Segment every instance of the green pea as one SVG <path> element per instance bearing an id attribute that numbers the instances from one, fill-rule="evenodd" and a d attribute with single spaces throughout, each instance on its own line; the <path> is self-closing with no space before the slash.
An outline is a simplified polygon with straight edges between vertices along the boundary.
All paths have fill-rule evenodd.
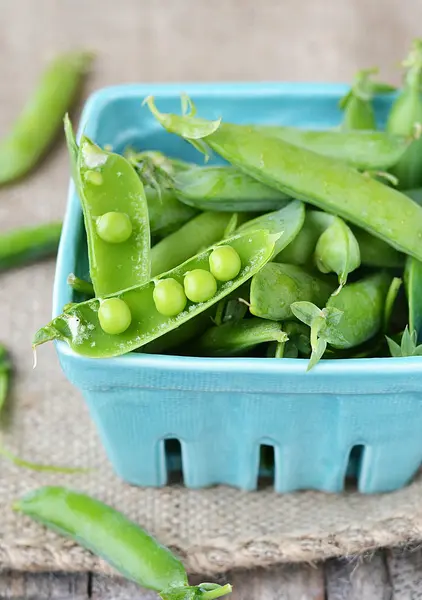
<path id="1" fill-rule="evenodd" d="M 231 246 L 223 245 L 215 249 L 211 254 L 209 258 L 210 270 L 212 274 L 217 280 L 226 282 L 231 280 L 237 276 L 241 269 L 241 261 L 237 252 Z"/>
<path id="2" fill-rule="evenodd" d="M 162 315 L 170 317 L 180 314 L 185 308 L 187 300 L 183 287 L 179 282 L 172 278 L 168 278 L 156 282 L 153 294 L 154 303 L 157 310 Z"/>
<path id="3" fill-rule="evenodd" d="M 184 288 L 187 298 L 193 302 L 198 303 L 205 302 L 211 299 L 217 293 L 217 283 L 215 278 L 212 273 L 203 269 L 195 269 L 188 272 L 184 279 Z"/>
<path id="4" fill-rule="evenodd" d="M 100 325 L 103 331 L 111 335 L 116 335 L 122 333 L 127 330 L 131 323 L 131 319 L 132 319 L 130 310 L 127 304 L 122 300 L 118 298 L 112 298 L 101 301 L 98 311 L 98 317 Z"/>
<path id="5" fill-rule="evenodd" d="M 96 222 L 97 232 L 100 238 L 106 242 L 116 244 L 124 242 L 128 240 L 132 234 L 132 226 L 131 221 L 128 215 L 121 212 L 108 212 L 98 218 Z"/>

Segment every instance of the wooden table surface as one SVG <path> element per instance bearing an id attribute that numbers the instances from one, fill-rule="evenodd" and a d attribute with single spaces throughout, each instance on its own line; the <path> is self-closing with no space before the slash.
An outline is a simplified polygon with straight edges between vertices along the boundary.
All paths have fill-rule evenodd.
<path id="1" fill-rule="evenodd" d="M 220 580 L 232 582 L 234 589 L 231 600 L 422 600 L 422 550 L 415 548 L 410 550 L 389 550 L 379 551 L 370 556 L 351 559 L 332 560 L 322 565 L 283 565 L 271 569 L 230 573 Z M 5 572 L 0 575 L 0 599 L 41 600 L 45 599 L 64 600 L 83 600 L 90 598 L 97 600 L 152 600 L 157 597 L 155 593 L 142 590 L 135 584 L 116 578 L 86 573 L 75 574 L 57 573 L 25 573 Z M 199 583 L 202 578 L 195 578 L 194 583 Z"/>

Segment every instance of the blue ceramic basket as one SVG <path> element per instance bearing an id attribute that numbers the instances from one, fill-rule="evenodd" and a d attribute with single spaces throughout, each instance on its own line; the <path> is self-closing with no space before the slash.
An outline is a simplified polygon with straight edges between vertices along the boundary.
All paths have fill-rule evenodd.
<path id="1" fill-rule="evenodd" d="M 394 490 L 404 486 L 416 472 L 422 460 L 422 358 L 394 358 L 323 361 L 307 374 L 306 361 L 301 359 L 229 358 L 193 358 L 136 353 L 113 359 L 89 359 L 78 356 L 64 343 L 58 342 L 57 349 L 62 367 L 67 377 L 83 394 L 115 471 L 127 482 L 143 486 L 166 485 L 169 465 L 165 441 L 174 438 L 180 441 L 184 485 L 195 488 L 221 483 L 252 491 L 257 487 L 260 448 L 263 444 L 274 447 L 274 485 L 278 493 L 310 488 L 334 492 L 342 491 L 352 449 L 358 447 L 362 450 L 355 470 L 360 492 L 370 493 Z M 164 132 L 141 103 L 145 96 L 153 94 L 161 111 L 180 112 L 180 91 L 185 91 L 195 100 L 200 116 L 236 122 L 280 123 L 311 128 L 328 128 L 339 123 L 338 101 L 347 88 L 341 84 L 241 84 L 129 85 L 103 89 L 91 96 L 85 107 L 80 128 L 100 145 L 110 144 L 118 151 L 131 144 L 144 149 L 156 149 L 197 163 L 203 159 L 192 147 L 177 137 Z M 64 304 L 73 300 L 66 278 L 71 271 L 86 276 L 87 264 L 81 209 L 74 188 L 71 183 L 58 259 L 54 293 L 54 315 L 60 313 Z M 391 100 L 378 99 L 375 107 L 381 124 L 384 120 Z"/>

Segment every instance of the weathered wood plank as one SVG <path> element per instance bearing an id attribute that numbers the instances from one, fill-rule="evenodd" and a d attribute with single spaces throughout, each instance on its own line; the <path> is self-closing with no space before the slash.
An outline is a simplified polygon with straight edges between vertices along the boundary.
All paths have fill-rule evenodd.
<path id="1" fill-rule="evenodd" d="M 395 549 L 387 551 L 387 562 L 393 593 L 393 600 L 422 600 L 422 549 L 407 551 Z"/>
<path id="2" fill-rule="evenodd" d="M 69 574 L 65 573 L 33 573 L 11 572 L 2 572 L 0 575 L 0 600 L 87 600 L 89 587 L 89 573 L 84 573 Z"/>
<path id="3" fill-rule="evenodd" d="M 91 584 L 90 596 L 91 600 L 157 600 L 157 594 L 152 591 L 142 589 L 136 584 L 119 577 L 104 576 L 93 574 Z"/>
<path id="4" fill-rule="evenodd" d="M 324 600 L 325 596 L 324 585 L 324 575 L 322 567 L 314 567 L 307 565 L 281 565 L 268 570 L 260 569 L 249 572 L 236 571 L 227 576 L 226 580 L 231 582 L 233 586 L 233 593 L 230 600 Z"/>
<path id="5" fill-rule="evenodd" d="M 385 557 L 380 551 L 369 558 L 360 558 L 353 560 L 342 559 L 330 560 L 325 564 L 326 586 L 326 594 L 327 600 L 390 600 L 392 597 L 392 593 Z"/>

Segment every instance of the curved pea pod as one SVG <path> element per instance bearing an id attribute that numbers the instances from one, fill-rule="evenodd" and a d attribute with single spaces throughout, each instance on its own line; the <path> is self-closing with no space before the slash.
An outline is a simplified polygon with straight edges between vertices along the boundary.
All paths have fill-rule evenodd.
<path id="1" fill-rule="evenodd" d="M 159 592 L 171 586 L 187 586 L 187 575 L 182 563 L 166 548 L 161 545 L 136 524 L 114 509 L 91 497 L 62 487 L 43 487 L 27 495 L 14 505 L 14 509 L 21 512 L 44 525 L 72 539 L 105 560 L 126 577 L 144 587 Z"/>
<path id="2" fill-rule="evenodd" d="M 337 217 L 333 217 L 331 224 L 327 228 L 320 236 L 316 245 L 314 257 L 317 268 L 323 273 L 328 273 L 333 272 L 338 275 L 339 287 L 333 294 L 337 294 L 346 283 L 348 275 L 359 267 L 361 262 L 359 245 L 353 233 L 343 220 Z"/>
<path id="3" fill-rule="evenodd" d="M 335 285 L 331 279 L 319 278 L 309 271 L 297 266 L 270 262 L 266 265 L 252 278 L 250 296 L 250 312 L 254 315 L 266 319 L 280 321 L 294 318 L 289 305 L 300 300 L 305 300 L 324 305 L 335 289 Z"/>
<path id="4" fill-rule="evenodd" d="M 148 343 L 142 347 L 142 353 L 161 354 L 173 349 L 173 354 L 177 354 L 177 349 L 183 347 L 191 340 L 204 332 L 207 328 L 212 326 L 213 322 L 213 308 L 211 308 L 187 321 L 177 328 L 172 330 Z"/>
<path id="5" fill-rule="evenodd" d="M 277 262 L 301 266 L 311 264 L 318 239 L 332 221 L 333 217 L 324 212 L 307 209 L 305 215 L 305 219 L 302 227 L 295 238 L 274 258 L 274 262 Z"/>
<path id="6" fill-rule="evenodd" d="M 205 356 L 232 356 L 241 355 L 246 353 L 253 348 L 263 343 L 272 342 L 283 342 L 287 341 L 288 337 L 282 329 L 280 324 L 262 319 L 256 318 L 251 318 L 232 323 L 229 322 L 221 325 L 212 327 L 205 332 L 197 341 L 190 350 L 194 353 Z"/>
<path id="7" fill-rule="evenodd" d="M 378 68 L 360 69 L 356 74 L 350 91 L 340 100 L 339 105 L 340 109 L 344 112 L 343 120 L 341 127 L 346 130 L 375 130 L 377 127 L 374 109 L 372 101 L 375 94 L 384 93 L 390 93 L 395 91 L 394 87 L 387 84 L 372 82 L 372 76 L 378 73 Z M 379 168 L 387 168 L 397 162 L 399 155 L 393 163 Z"/>
<path id="8" fill-rule="evenodd" d="M 147 203 L 142 183 L 130 163 L 120 155 L 104 151 L 86 137 L 82 137 L 79 148 L 77 148 L 70 121 L 66 119 L 65 130 L 76 189 L 82 206 L 87 237 L 91 281 L 97 296 L 109 294 L 142 283 L 150 278 L 150 235 Z M 110 213 L 116 213 L 126 217 L 130 223 L 131 231 L 127 237 L 117 243 L 110 243 L 99 230 L 99 218 Z"/>
<path id="9" fill-rule="evenodd" d="M 39 259 L 53 255 L 57 252 L 62 226 L 59 221 L 40 225 L 16 229 L 0 235 L 0 270 L 16 267 Z"/>
<path id="10" fill-rule="evenodd" d="M 422 260 L 422 208 L 405 195 L 377 181 L 359 173 L 349 166 L 313 152 L 267 135 L 250 127 L 205 120 L 187 115 L 160 114 L 153 104 L 153 98 L 148 98 L 148 104 L 154 115 L 168 131 L 179 135 L 204 152 L 209 147 L 235 166 L 263 183 L 294 197 L 305 201 L 361 227 L 399 250 Z"/>
<path id="11" fill-rule="evenodd" d="M 406 151 L 410 143 L 408 137 L 373 131 L 346 131 L 332 130 L 326 131 L 302 129 L 290 127 L 261 125 L 252 127 L 257 131 L 319 154 L 343 162 L 360 170 L 385 170 L 396 164 Z"/>
<path id="12" fill-rule="evenodd" d="M 160 238 L 162 238 L 174 232 L 197 214 L 196 210 L 178 200 L 172 190 L 168 189 L 163 189 L 159 191 L 153 187 L 145 186 L 144 190 L 147 202 L 151 235 Z"/>
<path id="13" fill-rule="evenodd" d="M 227 228 L 233 221 L 233 215 L 230 213 L 204 212 L 191 219 L 177 230 L 160 241 L 151 250 L 151 275 L 154 276 L 169 270 L 193 256 L 203 248 L 222 239 L 225 235 Z M 237 219 L 233 222 L 237 223 Z"/>
<path id="14" fill-rule="evenodd" d="M 277 211 L 269 213 L 248 221 L 240 226 L 237 230 L 238 232 L 251 231 L 255 229 L 265 229 L 272 233 L 277 233 L 282 234 L 276 242 L 274 249 L 274 256 L 278 255 L 285 247 L 292 243 L 301 230 L 303 226 L 305 218 L 305 207 L 303 203 L 299 201 L 292 201 L 286 206 Z"/>
<path id="15" fill-rule="evenodd" d="M 387 120 L 386 129 L 389 133 L 402 135 L 411 138 L 415 135 L 415 128 L 421 128 L 422 120 L 422 95 L 421 91 L 422 81 L 422 40 L 415 40 L 410 54 L 403 64 L 407 70 L 401 92 L 393 104 Z M 415 139 L 401 158 L 390 171 L 398 180 L 399 188 L 405 189 L 418 187 L 422 185 L 422 136 Z"/>
<path id="16" fill-rule="evenodd" d="M 409 326 L 410 332 L 416 331 L 417 341 L 422 341 L 422 263 L 412 258 L 408 258 L 406 262 L 404 277 L 405 288 L 407 297 L 409 313 Z"/>
<path id="17" fill-rule="evenodd" d="M 178 198 L 185 203 L 198 209 L 232 212 L 238 211 L 253 212 L 259 212 L 276 209 L 285 205 L 289 200 L 288 196 L 253 179 L 238 169 L 231 166 L 221 166 L 201 167 L 197 166 L 177 173 L 173 182 L 173 188 Z"/>
<path id="18" fill-rule="evenodd" d="M 416 188 L 412 189 L 404 190 L 403 193 L 410 198 L 419 205 L 422 205 L 422 188 Z"/>
<path id="19" fill-rule="evenodd" d="M 125 290 L 111 296 L 123 301 L 129 309 L 131 317 L 131 323 L 124 332 L 116 335 L 107 334 L 100 328 L 98 310 L 103 299 L 98 298 L 78 304 L 56 318 L 36 333 L 33 342 L 34 347 L 45 342 L 57 339 L 65 341 L 76 353 L 95 358 L 102 358 L 121 355 L 143 346 L 149 342 L 175 329 L 187 321 L 200 314 L 239 287 L 260 270 L 271 257 L 277 236 L 266 231 L 253 231 L 233 236 L 199 254 L 177 267 L 142 285 Z M 213 249 L 223 243 L 232 246 L 237 252 L 241 260 L 241 269 L 237 277 L 229 282 L 219 283 L 216 294 L 208 301 L 196 304 L 188 301 L 184 310 L 175 317 L 162 316 L 155 307 L 153 296 L 156 281 L 160 279 L 171 278 L 182 284 L 186 273 L 195 269 L 209 269 L 209 257 Z"/>
<path id="20" fill-rule="evenodd" d="M 9 135 L 0 142 L 0 185 L 10 182 L 26 174 L 36 165 L 48 149 L 59 130 L 64 116 L 74 100 L 93 58 L 93 54 L 83 51 L 77 51 L 57 56 L 46 69 L 23 111 L 13 126 Z"/>

